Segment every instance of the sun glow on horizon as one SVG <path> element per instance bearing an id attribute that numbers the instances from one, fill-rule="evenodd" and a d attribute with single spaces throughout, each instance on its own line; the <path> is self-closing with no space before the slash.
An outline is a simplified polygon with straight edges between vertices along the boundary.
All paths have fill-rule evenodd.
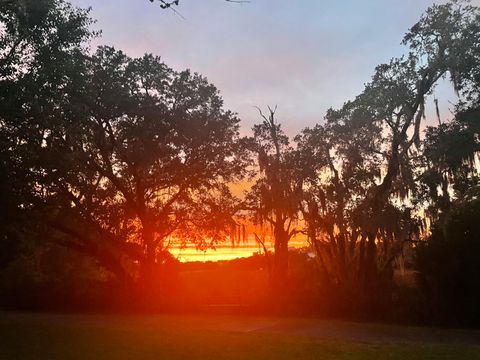
<path id="1" fill-rule="evenodd" d="M 233 246 L 227 242 L 218 245 L 214 248 L 205 250 L 205 251 L 196 249 L 194 245 L 183 247 L 178 247 L 174 246 L 168 251 L 181 262 L 192 262 L 199 261 L 203 262 L 212 261 L 218 261 L 231 260 L 239 258 L 246 258 L 258 254 L 264 255 L 264 251 L 261 245 L 256 242 L 253 236 L 249 236 L 247 241 L 245 243 L 237 244 Z M 308 245 L 306 238 L 302 236 L 298 236 L 290 241 L 289 246 L 292 248 L 300 248 L 307 247 Z M 273 240 L 268 240 L 265 245 L 269 251 L 273 251 Z"/>

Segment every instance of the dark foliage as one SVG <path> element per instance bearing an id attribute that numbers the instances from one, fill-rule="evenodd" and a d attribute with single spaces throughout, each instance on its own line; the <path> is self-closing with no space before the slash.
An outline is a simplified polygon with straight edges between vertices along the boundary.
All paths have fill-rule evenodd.
<path id="1" fill-rule="evenodd" d="M 418 247 L 416 256 L 418 269 L 422 275 L 421 284 L 429 306 L 431 320 L 441 322 L 459 325 L 480 325 L 480 319 L 480 261 L 480 199 L 476 199 L 456 204 L 443 224 L 437 224 L 427 242 L 423 243 Z"/>

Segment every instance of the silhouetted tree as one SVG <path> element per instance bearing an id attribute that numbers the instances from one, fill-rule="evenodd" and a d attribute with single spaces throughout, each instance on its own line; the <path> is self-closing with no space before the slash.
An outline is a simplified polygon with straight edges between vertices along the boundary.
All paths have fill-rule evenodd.
<path id="1" fill-rule="evenodd" d="M 132 59 L 110 47 L 100 47 L 93 56 L 85 51 L 86 40 L 92 35 L 88 29 L 90 21 L 85 11 L 74 8 L 61 0 L 42 3 L 19 2 L 4 16 L 5 29 L 2 39 L 8 51 L 4 52 L 1 87 L 5 106 L 2 110 L 2 134 L 7 161 L 18 162 L 19 168 L 27 174 L 23 178 L 11 173 L 12 180 L 23 180 L 35 199 L 30 202 L 24 197 L 14 207 L 42 209 L 45 220 L 53 231 L 50 235 L 59 243 L 97 258 L 100 263 L 127 283 L 137 276 L 136 263 L 140 264 L 140 278 L 151 285 L 157 269 L 168 257 L 167 250 L 172 239 L 191 241 L 203 249 L 225 238 L 223 230 L 231 228 L 234 200 L 226 184 L 241 176 L 243 169 L 242 151 L 238 141 L 238 120 L 231 112 L 223 110 L 223 103 L 216 88 L 199 75 L 187 71 L 175 72 L 152 55 Z M 38 10 L 42 20 L 31 20 L 29 14 Z M 22 28 L 25 11 L 29 22 Z M 14 169 L 10 163 L 4 166 Z"/>
<path id="2" fill-rule="evenodd" d="M 303 210 L 310 239 L 316 249 L 321 268 L 335 284 L 347 284 L 342 287 L 348 292 L 357 290 L 366 297 L 367 306 L 373 309 L 390 297 L 394 261 L 407 243 L 418 238 L 419 223 L 415 220 L 411 200 L 417 186 L 416 173 L 421 167 L 416 167 L 418 158 L 422 150 L 420 131 L 425 112 L 425 100 L 440 79 L 449 74 L 455 89 L 466 88 L 468 76 L 473 77 L 478 56 L 472 49 L 478 49 L 478 9 L 454 0 L 449 4 L 432 6 L 405 37 L 403 43 L 411 48 L 408 55 L 377 67 L 372 80 L 355 100 L 348 102 L 339 110 L 328 110 L 325 124 L 306 130 L 296 139 L 308 171 L 304 175 L 306 181 Z"/>
<path id="3" fill-rule="evenodd" d="M 480 116 L 471 111 L 458 114 L 453 120 L 441 124 L 437 127 L 427 127 L 424 143 L 424 150 L 421 158 L 423 170 L 419 176 L 422 186 L 417 191 L 417 196 L 428 204 L 428 215 L 432 222 L 442 222 L 443 217 L 447 215 L 454 201 L 462 198 L 471 189 L 480 186 L 480 179 L 476 162 L 476 158 L 480 151 L 480 142 L 479 138 L 480 132 Z"/>
<path id="4" fill-rule="evenodd" d="M 299 232 L 297 227 L 298 213 L 298 200 L 299 190 L 294 182 L 295 178 L 292 173 L 292 150 L 289 146 L 289 140 L 282 130 L 275 117 L 275 110 L 269 108 L 269 114 L 265 116 L 259 108 L 259 112 L 263 119 L 262 123 L 254 126 L 253 130 L 254 134 L 252 148 L 258 159 L 259 176 L 248 195 L 246 200 L 249 208 L 253 210 L 254 222 L 270 228 L 274 243 L 273 263 L 271 277 L 271 284 L 274 296 L 280 295 L 287 287 L 288 273 L 288 244 L 290 239 Z"/>
<path id="5" fill-rule="evenodd" d="M 462 72 L 468 71 L 478 75 L 463 82 L 461 88 L 466 100 L 458 104 L 456 116 L 451 121 L 443 122 L 437 127 L 427 127 L 423 153 L 421 158 L 422 170 L 419 176 L 420 183 L 416 195 L 425 205 L 431 225 L 431 234 L 426 240 L 419 243 L 416 249 L 415 265 L 420 275 L 420 287 L 427 300 L 429 320 L 437 322 L 467 325 L 477 325 L 480 320 L 480 314 L 476 305 L 480 296 L 478 278 L 478 258 L 480 254 L 480 229 L 478 229 L 480 184 L 478 161 L 480 150 L 480 113 L 478 109 L 479 90 L 478 85 L 480 65 L 477 46 L 476 70 L 474 66 L 469 69 L 462 67 Z"/>
<path id="6" fill-rule="evenodd" d="M 0 208 L 0 239 L 4 256 L 11 258 L 15 256 L 14 248 L 30 248 L 22 242 L 33 237 L 32 231 L 37 227 L 32 220 L 36 215 L 33 210 L 35 204 L 43 199 L 44 190 L 37 180 L 42 171 L 38 164 L 38 155 L 43 145 L 43 137 L 49 126 L 53 126 L 55 113 L 60 112 L 55 104 L 64 98 L 64 89 L 69 79 L 81 76 L 81 70 L 76 65 L 76 60 L 82 58 L 82 44 L 94 35 L 87 27 L 91 22 L 86 11 L 73 8 L 63 1 L 38 0 L 40 1 L 1 1 L 0 6 L 0 22 L 2 26 L 0 34 L 0 100 L 2 104 L 0 118 Z"/>

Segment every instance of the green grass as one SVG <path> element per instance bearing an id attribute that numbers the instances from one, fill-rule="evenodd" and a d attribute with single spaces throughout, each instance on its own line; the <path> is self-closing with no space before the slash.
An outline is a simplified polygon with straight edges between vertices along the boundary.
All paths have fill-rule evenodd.
<path id="1" fill-rule="evenodd" d="M 156 316 L 141 315 L 135 316 L 85 315 L 5 314 L 0 313 L 0 359 L 47 359 L 51 360 L 86 359 L 133 359 L 137 360 L 150 359 L 205 359 L 209 360 L 224 359 L 293 359 L 297 360 L 308 359 L 372 359 L 376 360 L 387 359 L 422 359 L 480 359 L 480 347 L 471 345 L 418 343 L 400 344 L 373 341 L 369 343 L 352 340 L 330 339 L 320 336 L 303 336 L 287 331 L 255 330 L 255 324 L 269 323 L 270 319 L 242 318 L 219 316 Z M 289 320 L 281 319 L 281 329 L 288 328 Z M 325 322 L 324 327 L 335 326 L 335 322 Z M 373 325 L 365 325 L 365 330 L 370 331 Z M 292 320 L 293 327 L 298 327 L 298 321 Z M 316 320 L 307 320 L 308 324 L 313 324 Z M 399 331 L 410 331 L 407 329 L 398 327 Z M 356 324 L 357 330 L 364 326 Z M 306 324 L 302 319 L 302 326 Z"/>

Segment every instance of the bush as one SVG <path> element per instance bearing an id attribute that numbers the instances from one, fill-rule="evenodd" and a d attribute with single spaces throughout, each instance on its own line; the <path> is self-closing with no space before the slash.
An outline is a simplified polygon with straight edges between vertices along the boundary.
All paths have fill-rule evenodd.
<path id="1" fill-rule="evenodd" d="M 422 275 L 420 285 L 426 296 L 430 316 L 433 321 L 458 325 L 480 325 L 480 199 L 473 200 L 455 205 L 443 223 L 436 224 L 429 239 L 418 247 L 416 255 L 416 265 Z"/>

